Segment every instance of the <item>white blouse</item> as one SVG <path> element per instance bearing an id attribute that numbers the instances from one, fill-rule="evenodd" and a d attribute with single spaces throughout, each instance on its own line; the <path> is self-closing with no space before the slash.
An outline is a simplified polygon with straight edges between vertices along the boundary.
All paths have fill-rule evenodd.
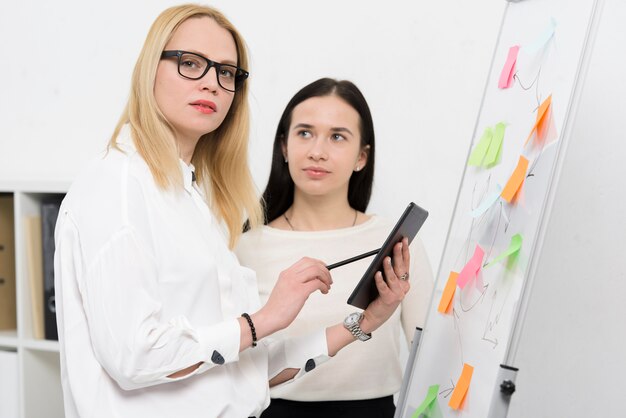
<path id="1" fill-rule="evenodd" d="M 208 208 L 199 187 L 192 182 L 192 168 L 181 161 L 185 191 L 165 192 L 157 187 L 147 165 L 135 150 L 127 127 L 117 140 L 124 152 L 112 149 L 75 181 L 62 204 L 56 230 L 55 285 L 61 359 L 61 371 L 66 417 L 245 417 L 257 415 L 269 404 L 268 380 L 287 367 L 302 369 L 296 378 L 307 373 L 303 368 L 310 358 L 318 365 L 327 359 L 327 344 L 324 329 L 287 342 L 264 340 L 256 347 L 239 352 L 240 328 L 237 318 L 244 312 L 253 313 L 260 308 L 255 272 L 239 265 L 236 256 L 228 249 L 226 231 Z M 173 379 L 166 376 L 200 362 L 201 366 L 184 378 Z"/>
<path id="2" fill-rule="evenodd" d="M 413 337 L 416 326 L 423 326 L 433 287 L 433 278 L 430 264 L 421 240 L 417 236 L 411 245 L 410 290 L 399 308 L 382 326 L 372 333 L 372 338 L 365 342 L 356 341 L 340 351 L 329 361 L 317 368 L 315 373 L 309 373 L 291 384 L 272 388 L 270 397 L 301 401 L 355 400 L 376 398 L 394 394 L 401 388 L 403 367 L 399 357 L 402 329 L 408 341 Z M 261 301 L 266 301 L 276 281 L 276 274 L 304 255 L 320 259 L 329 264 L 379 248 L 395 224 L 389 220 L 373 215 L 369 220 L 353 227 L 323 231 L 301 231 L 281 230 L 267 226 L 245 233 L 239 242 L 236 252 L 242 265 L 252 268 L 256 271 Z M 289 327 L 274 335 L 275 338 L 294 338 L 323 326 L 340 322 L 350 313 L 360 310 L 347 304 L 347 299 L 374 257 L 370 257 L 332 270 L 333 286 L 328 295 L 312 294 L 299 314 Z"/>

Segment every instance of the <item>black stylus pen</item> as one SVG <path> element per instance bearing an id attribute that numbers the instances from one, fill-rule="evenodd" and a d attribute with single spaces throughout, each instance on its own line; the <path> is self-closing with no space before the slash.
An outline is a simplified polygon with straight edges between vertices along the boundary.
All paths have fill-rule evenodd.
<path id="1" fill-rule="evenodd" d="M 366 258 L 376 254 L 380 251 L 380 247 L 379 249 L 373 250 L 342 261 L 326 266 L 328 270 L 334 269 L 334 268 L 342 266 L 346 264 Z"/>

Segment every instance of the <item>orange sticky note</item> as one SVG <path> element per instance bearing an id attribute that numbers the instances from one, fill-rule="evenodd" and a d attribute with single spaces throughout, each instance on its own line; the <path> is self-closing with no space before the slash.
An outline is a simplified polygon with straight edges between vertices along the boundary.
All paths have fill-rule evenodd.
<path id="1" fill-rule="evenodd" d="M 456 410 L 460 409 L 468 391 L 473 373 L 474 367 L 464 362 L 463 369 L 461 375 L 458 380 L 448 405 L 453 409 Z"/>
<path id="2" fill-rule="evenodd" d="M 525 146 L 536 131 L 538 139 L 544 139 L 547 132 L 549 117 L 551 105 L 551 100 L 552 96 L 550 95 L 547 99 L 542 102 L 537 113 L 536 121 L 531 130 L 524 144 Z"/>
<path id="3" fill-rule="evenodd" d="M 501 194 L 501 197 L 505 200 L 510 203 L 524 181 L 528 167 L 529 162 L 524 156 L 520 156 L 517 166 L 508 181 L 506 185 Z"/>
<path id="4" fill-rule="evenodd" d="M 457 272 L 451 271 L 445 287 L 437 310 L 441 313 L 449 313 L 453 305 L 451 302 L 454 296 L 456 287 L 456 281 L 458 274 Z"/>

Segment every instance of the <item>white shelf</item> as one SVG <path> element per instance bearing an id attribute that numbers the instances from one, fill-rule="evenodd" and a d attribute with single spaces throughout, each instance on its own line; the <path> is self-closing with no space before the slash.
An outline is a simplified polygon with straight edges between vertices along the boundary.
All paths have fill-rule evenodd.
<path id="1" fill-rule="evenodd" d="M 63 195 L 67 190 L 70 182 L 60 181 L 36 182 L 32 181 L 14 182 L 0 182 L 0 193 L 12 195 L 13 200 L 15 235 L 15 275 L 17 330 L 0 330 L 0 350 L 17 352 L 18 386 L 17 395 L 18 411 L 16 418 L 42 417 L 51 418 L 60 418 L 64 416 L 58 341 L 33 338 L 33 310 L 29 276 L 24 223 L 24 217 L 41 215 L 41 204 L 54 195 Z"/>
<path id="2" fill-rule="evenodd" d="M 22 341 L 22 346 L 29 349 L 41 351 L 54 352 L 59 353 L 59 345 L 58 341 L 47 340 L 31 339 L 26 339 Z"/>
<path id="3" fill-rule="evenodd" d="M 18 344 L 17 330 L 0 330 L 0 348 L 17 348 Z"/>
<path id="4" fill-rule="evenodd" d="M 43 182 L 27 181 L 20 181 L 8 182 L 0 181 L 0 192 L 6 193 L 4 192 L 12 193 L 16 192 L 21 193 L 39 193 L 43 194 L 52 193 L 57 193 L 61 194 L 66 193 L 71 183 L 69 181 L 59 180 L 51 180 Z"/>

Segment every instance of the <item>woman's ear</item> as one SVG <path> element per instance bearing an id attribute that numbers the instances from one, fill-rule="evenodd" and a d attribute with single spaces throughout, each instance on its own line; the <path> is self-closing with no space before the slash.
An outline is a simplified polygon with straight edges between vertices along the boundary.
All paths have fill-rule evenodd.
<path id="1" fill-rule="evenodd" d="M 359 154 L 359 156 L 356 162 L 354 171 L 360 171 L 364 168 L 367 163 L 368 158 L 370 146 L 366 144 L 366 146 L 362 148 Z"/>
<path id="2" fill-rule="evenodd" d="M 282 151 L 284 159 L 284 162 L 287 163 L 288 161 L 288 157 L 287 146 L 285 141 L 284 140 L 281 144 Z"/>

